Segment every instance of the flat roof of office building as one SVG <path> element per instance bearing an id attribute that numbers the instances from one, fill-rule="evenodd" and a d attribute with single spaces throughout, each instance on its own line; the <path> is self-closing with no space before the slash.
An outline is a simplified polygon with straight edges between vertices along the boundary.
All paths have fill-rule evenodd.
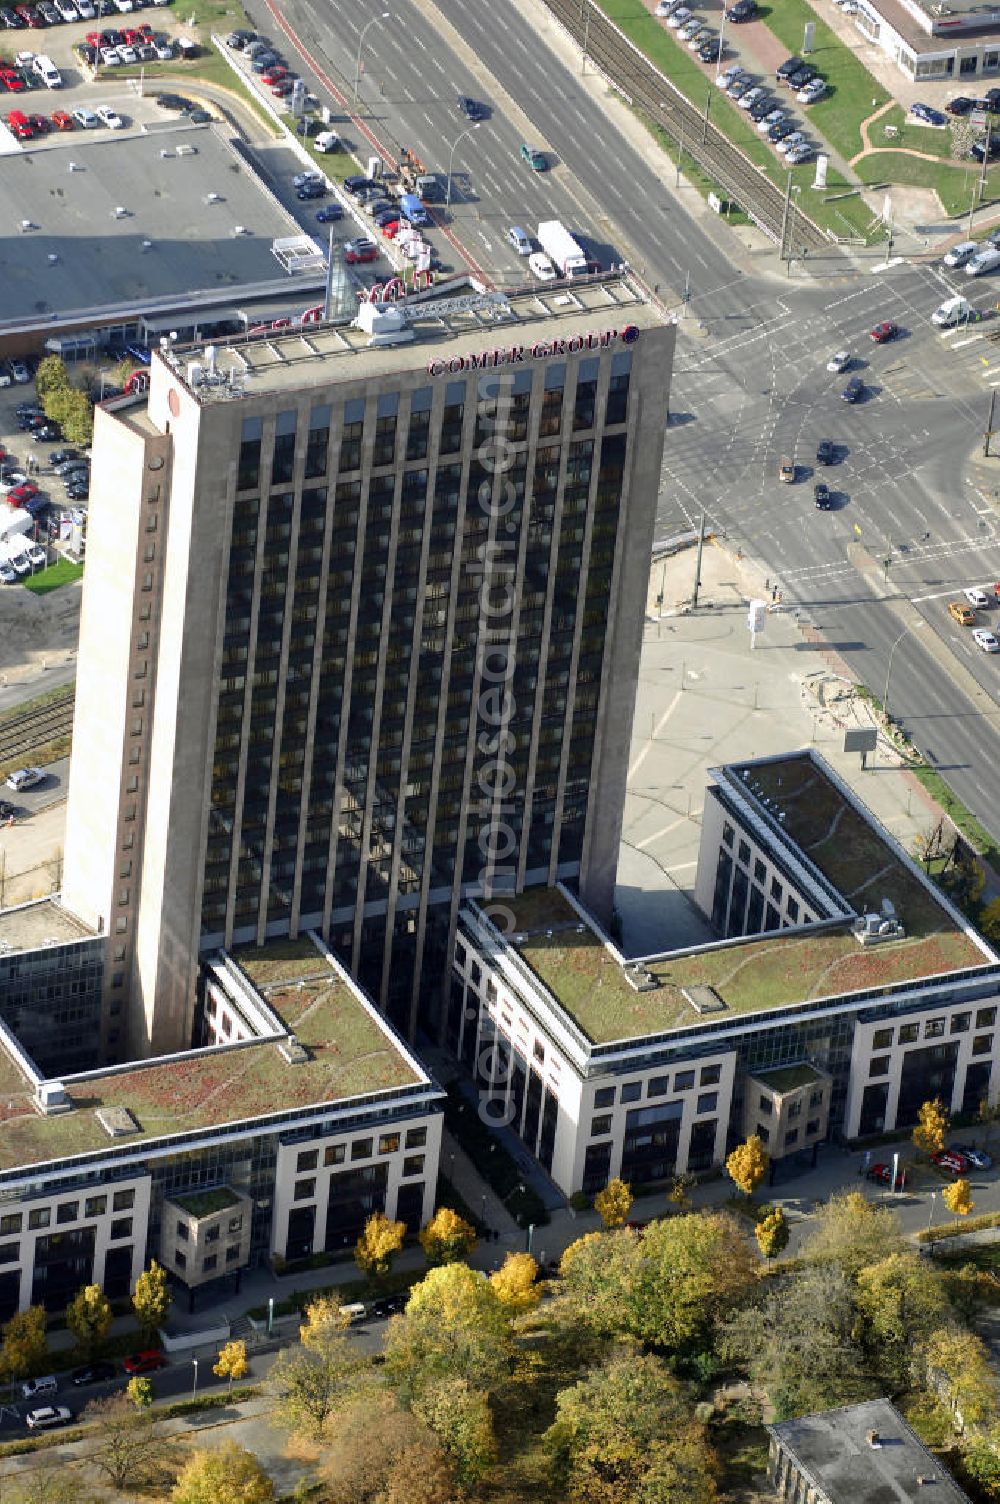
<path id="1" fill-rule="evenodd" d="M 45 898 L 0 911 L 0 955 L 61 945 L 82 939 L 94 938 L 96 932 L 62 907 L 55 899 Z"/>
<path id="2" fill-rule="evenodd" d="M 51 332 L 72 317 L 117 310 L 146 311 L 165 298 L 216 290 L 222 300 L 234 298 L 242 285 L 272 284 L 287 292 L 290 279 L 271 252 L 272 241 L 302 231 L 233 148 L 222 128 L 165 121 L 144 134 L 77 131 L 71 139 L 0 156 L 0 210 L 7 232 L 0 247 L 0 331 L 35 325 L 44 314 L 58 319 Z"/>
<path id="3" fill-rule="evenodd" d="M 275 943 L 273 958 L 264 950 L 232 954 L 251 982 L 264 975 L 266 1001 L 288 1032 L 282 1039 L 256 1041 L 156 1058 L 107 1071 L 66 1077 L 63 1082 L 72 1111 L 42 1116 L 34 1106 L 34 1090 L 8 1052 L 0 1048 L 0 1171 L 104 1150 L 111 1151 L 177 1134 L 261 1118 L 290 1111 L 427 1083 L 390 1031 L 308 940 Z M 305 1050 L 300 1063 L 289 1062 L 279 1046 L 292 1035 Z M 119 1116 L 121 1136 L 111 1137 L 97 1114 Z"/>
<path id="4" fill-rule="evenodd" d="M 785 816 L 780 829 L 788 845 L 810 861 L 859 915 L 890 899 L 904 928 L 904 938 L 862 946 L 849 922 L 776 930 L 687 952 L 664 952 L 641 961 L 653 985 L 641 992 L 632 985 L 619 958 L 559 890 L 537 889 L 497 900 L 514 918 L 506 940 L 593 1044 L 603 1044 L 802 1003 L 833 998 L 999 963 L 1000 959 L 972 929 L 961 924 L 915 867 L 902 856 L 827 772 L 821 761 L 807 753 L 720 769 L 719 778 L 730 777 L 743 799 L 764 809 L 741 775 L 751 768 L 757 788 L 768 795 L 771 818 L 779 809 Z"/>
<path id="5" fill-rule="evenodd" d="M 768 1425 L 767 1429 L 813 1487 L 817 1497 L 835 1504 L 925 1504 L 929 1494 L 937 1504 L 969 1504 L 968 1495 L 960 1488 L 937 1457 L 930 1452 L 888 1399 L 881 1398 Z"/>
<path id="6" fill-rule="evenodd" d="M 413 369 L 432 377 L 462 370 L 461 361 L 490 352 L 520 347 L 523 356 L 494 363 L 506 368 L 530 366 L 536 344 L 544 356 L 546 341 L 603 333 L 630 331 L 616 348 L 627 348 L 646 329 L 666 326 L 670 321 L 629 272 L 615 272 L 501 292 L 469 287 L 469 278 L 454 279 L 388 308 L 402 309 L 415 338 L 402 342 L 375 344 L 370 331 L 352 324 L 317 324 L 215 341 L 211 383 L 206 380 L 204 346 L 178 346 L 169 354 L 173 373 L 203 404 L 231 396 L 234 386 L 246 399 L 274 391 L 306 389 L 321 382 L 366 380 Z M 198 367 L 197 384 L 191 385 L 193 367 Z M 154 370 L 162 358 L 158 352 L 154 360 Z"/>

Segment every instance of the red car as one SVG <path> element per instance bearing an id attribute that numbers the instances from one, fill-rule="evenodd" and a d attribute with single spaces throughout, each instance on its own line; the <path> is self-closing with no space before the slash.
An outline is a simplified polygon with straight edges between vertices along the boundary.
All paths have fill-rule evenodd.
<path id="1" fill-rule="evenodd" d="M 23 5 L 15 7 L 15 12 L 22 20 L 28 28 L 35 29 L 40 29 L 44 27 L 44 22 L 39 12 L 32 5 Z"/>
<path id="2" fill-rule="evenodd" d="M 876 1163 L 871 1165 L 866 1173 L 868 1179 L 890 1186 L 892 1185 L 892 1166 L 882 1163 Z M 900 1168 L 896 1175 L 895 1189 L 900 1190 L 905 1188 L 906 1178 L 905 1170 Z"/>
<path id="3" fill-rule="evenodd" d="M 399 231 L 400 227 L 400 221 L 397 219 L 389 221 L 381 227 L 383 235 L 387 238 L 394 239 Z"/>
<path id="4" fill-rule="evenodd" d="M 23 76 L 16 70 L 9 68 L 0 70 L 0 82 L 10 92 L 19 93 L 24 91 L 26 86 Z"/>
<path id="5" fill-rule="evenodd" d="M 8 126 L 18 140 L 29 140 L 33 138 L 34 132 L 26 116 L 21 111 L 12 111 L 8 117 Z"/>
<path id="6" fill-rule="evenodd" d="M 157 1370 L 166 1365 L 166 1358 L 160 1350 L 145 1350 L 134 1354 L 124 1360 L 123 1366 L 126 1373 L 133 1375 L 145 1374 Z"/>
<path id="7" fill-rule="evenodd" d="M 963 1154 L 951 1149 L 944 1149 L 932 1157 L 933 1162 L 937 1167 L 950 1173 L 956 1177 L 964 1176 L 970 1168 L 970 1162 Z"/>
<path id="8" fill-rule="evenodd" d="M 271 92 L 275 97 L 282 98 L 292 93 L 294 86 L 293 81 L 289 78 L 281 78 L 271 88 Z"/>
<path id="9" fill-rule="evenodd" d="M 105 44 L 102 39 L 102 34 L 94 31 L 86 33 L 85 40 L 88 45 L 98 49 Z"/>
<path id="10" fill-rule="evenodd" d="M 875 326 L 870 332 L 871 339 L 878 344 L 890 341 L 898 335 L 899 329 L 897 325 L 890 321 L 883 321 Z"/>
<path id="11" fill-rule="evenodd" d="M 346 242 L 344 249 L 344 259 L 347 264 L 369 263 L 378 259 L 379 253 L 377 245 L 369 241 L 359 241 L 355 242 Z"/>
<path id="12" fill-rule="evenodd" d="M 21 507 L 38 494 L 38 488 L 36 484 L 30 481 L 25 481 L 11 489 L 7 496 L 8 501 L 12 506 Z"/>
<path id="13" fill-rule="evenodd" d="M 283 66 L 276 65 L 261 75 L 263 84 L 270 86 L 276 84 L 286 76 L 288 70 Z"/>
<path id="14" fill-rule="evenodd" d="M 60 110 L 54 112 L 51 118 L 53 123 L 59 131 L 68 131 L 75 129 L 75 124 L 71 116 L 66 111 Z"/>

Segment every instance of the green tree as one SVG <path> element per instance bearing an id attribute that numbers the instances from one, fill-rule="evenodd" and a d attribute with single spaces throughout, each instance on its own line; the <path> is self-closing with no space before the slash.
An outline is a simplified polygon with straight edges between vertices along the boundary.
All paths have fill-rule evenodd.
<path id="1" fill-rule="evenodd" d="M 753 1135 L 732 1151 L 726 1160 L 726 1170 L 730 1177 L 741 1191 L 750 1197 L 763 1181 L 768 1172 L 770 1160 L 759 1135 Z"/>
<path id="2" fill-rule="evenodd" d="M 48 412 L 46 405 L 46 399 L 50 394 L 70 389 L 70 380 L 67 367 L 63 359 L 56 355 L 50 355 L 43 358 L 38 365 L 35 376 L 35 382 L 37 397 L 44 410 Z"/>
<path id="3" fill-rule="evenodd" d="M 135 1375 L 128 1382 L 124 1391 L 131 1403 L 138 1409 L 148 1409 L 152 1406 L 155 1396 L 153 1381 L 147 1376 Z"/>
<path id="4" fill-rule="evenodd" d="M 716 1461 L 701 1426 L 693 1419 L 688 1394 L 662 1361 L 651 1355 L 629 1352 L 617 1355 L 556 1397 L 557 1417 L 545 1436 L 557 1481 L 569 1500 L 587 1504 L 654 1504 L 716 1504 Z"/>
<path id="5" fill-rule="evenodd" d="M 158 1431 L 150 1407 L 137 1407 L 123 1392 L 93 1401 L 83 1411 L 83 1419 L 89 1424 L 92 1449 L 88 1458 L 117 1490 L 139 1487 L 157 1473 L 168 1455 L 169 1445 Z"/>
<path id="6" fill-rule="evenodd" d="M 619 1178 L 613 1178 L 606 1187 L 595 1196 L 594 1205 L 599 1214 L 606 1229 L 615 1229 L 624 1226 L 632 1205 L 632 1195 L 630 1186 Z"/>
<path id="7" fill-rule="evenodd" d="M 295 1433 L 309 1439 L 319 1438 L 332 1412 L 357 1397 L 358 1391 L 371 1386 L 371 1361 L 347 1336 L 348 1320 L 340 1316 L 338 1303 L 320 1298 L 307 1309 L 306 1320 L 300 1329 L 300 1346 L 280 1351 L 268 1375 L 268 1389 L 274 1400 L 278 1421 Z"/>
<path id="8" fill-rule="evenodd" d="M 39 1372 L 44 1366 L 48 1353 L 46 1334 L 46 1312 L 42 1306 L 31 1306 L 26 1311 L 15 1313 L 3 1327 L 0 1363 L 6 1376 L 11 1379 Z"/>
<path id="9" fill-rule="evenodd" d="M 959 1217 L 964 1217 L 969 1215 L 975 1204 L 971 1195 L 971 1187 L 968 1179 L 960 1177 L 945 1187 L 942 1193 L 942 1200 L 952 1214 Z"/>
<path id="10" fill-rule="evenodd" d="M 838 1264 L 852 1280 L 864 1266 L 877 1263 L 890 1254 L 902 1250 L 905 1246 L 901 1225 L 895 1211 L 875 1205 L 859 1192 L 836 1194 L 817 1209 L 810 1221 L 810 1230 L 800 1254 L 805 1261 L 816 1264 Z"/>
<path id="11" fill-rule="evenodd" d="M 434 1267 L 468 1259 L 477 1242 L 475 1228 L 449 1207 L 440 1207 L 419 1234 L 419 1240 L 429 1266 Z"/>
<path id="12" fill-rule="evenodd" d="M 978 926 L 981 932 L 990 943 L 995 945 L 1000 943 L 1000 898 L 995 898 L 984 907 L 979 918 Z"/>
<path id="13" fill-rule="evenodd" d="M 687 1357 L 709 1346 L 714 1322 L 746 1297 L 757 1281 L 758 1260 L 742 1227 L 722 1212 L 688 1214 L 649 1222 L 640 1240 L 626 1231 L 590 1235 L 570 1246 L 563 1258 L 559 1303 L 569 1318 L 609 1337 L 626 1334 L 668 1352 Z"/>
<path id="14" fill-rule="evenodd" d="M 152 1259 L 149 1268 L 138 1277 L 132 1297 L 133 1311 L 145 1340 L 155 1340 L 168 1315 L 172 1303 L 165 1270 Z"/>
<path id="15" fill-rule="evenodd" d="M 404 1403 L 434 1380 L 451 1377 L 464 1378 L 472 1388 L 491 1392 L 509 1376 L 513 1354 L 510 1315 L 485 1275 L 460 1262 L 431 1269 L 426 1278 L 412 1289 L 405 1315 L 390 1324 L 385 1344 L 385 1370 L 398 1387 Z"/>
<path id="16" fill-rule="evenodd" d="M 783 1210 L 779 1207 L 774 1207 L 755 1225 L 755 1236 L 762 1255 L 767 1259 L 775 1258 L 787 1246 L 789 1239 L 789 1229 Z"/>
<path id="17" fill-rule="evenodd" d="M 368 1217 L 355 1248 L 355 1262 L 362 1273 L 373 1280 L 382 1280 L 389 1273 L 394 1256 L 402 1249 L 406 1231 L 405 1222 L 389 1220 L 382 1212 L 377 1212 Z"/>
<path id="18" fill-rule="evenodd" d="M 60 424 L 65 439 L 74 444 L 86 446 L 91 443 L 93 435 L 93 405 L 88 394 L 72 387 L 52 391 L 43 404 L 46 415 Z"/>
<path id="19" fill-rule="evenodd" d="M 857 1276 L 857 1302 L 864 1324 L 864 1338 L 871 1366 L 894 1383 L 905 1384 L 909 1378 L 915 1354 L 924 1348 L 932 1333 L 942 1325 L 949 1313 L 949 1300 L 940 1274 L 928 1261 L 911 1252 L 895 1252 L 877 1263 L 863 1268 Z"/>
<path id="20" fill-rule="evenodd" d="M 222 1347 L 217 1361 L 213 1366 L 213 1372 L 216 1376 L 228 1378 L 230 1394 L 234 1380 L 242 1380 L 248 1372 L 246 1342 L 240 1339 L 228 1342 Z"/>
<path id="21" fill-rule="evenodd" d="M 480 1480 L 497 1458 L 497 1449 L 489 1400 L 485 1394 L 471 1388 L 465 1379 L 447 1376 L 429 1384 L 414 1398 L 413 1411 L 432 1431 L 449 1459 L 456 1479 L 461 1486 L 468 1487 Z"/>
<path id="22" fill-rule="evenodd" d="M 66 1309 L 66 1325 L 76 1341 L 77 1348 L 81 1355 L 87 1358 L 93 1358 L 107 1336 L 113 1320 L 113 1315 L 110 1303 L 99 1285 L 91 1284 L 82 1287 Z"/>
<path id="23" fill-rule="evenodd" d="M 270 1504 L 275 1496 L 272 1480 L 253 1454 L 230 1440 L 215 1448 L 195 1451 L 182 1470 L 171 1494 L 172 1504 Z"/>
<path id="24" fill-rule="evenodd" d="M 978 1494 L 986 1500 L 1000 1500 L 1000 1435 L 995 1431 L 991 1436 L 979 1436 L 966 1442 L 962 1452 L 962 1466 L 965 1472 L 975 1483 Z"/>
<path id="25" fill-rule="evenodd" d="M 534 1258 L 526 1252 L 509 1252 L 506 1256 L 503 1265 L 489 1276 L 491 1285 L 501 1303 L 512 1312 L 521 1313 L 534 1309 L 540 1301 L 542 1292 L 537 1283 L 539 1268 Z"/>
<path id="26" fill-rule="evenodd" d="M 811 1267 L 795 1278 L 769 1282 L 757 1300 L 732 1313 L 721 1325 L 717 1349 L 725 1359 L 736 1362 L 755 1384 L 764 1388 L 779 1419 L 835 1407 L 868 1397 L 872 1390 L 864 1376 L 863 1354 L 855 1339 L 858 1315 L 851 1281 L 840 1267 Z"/>
<path id="27" fill-rule="evenodd" d="M 940 1098 L 923 1103 L 918 1112 L 918 1123 L 912 1134 L 912 1142 L 919 1151 L 930 1157 L 942 1150 L 949 1124 L 948 1114 Z"/>

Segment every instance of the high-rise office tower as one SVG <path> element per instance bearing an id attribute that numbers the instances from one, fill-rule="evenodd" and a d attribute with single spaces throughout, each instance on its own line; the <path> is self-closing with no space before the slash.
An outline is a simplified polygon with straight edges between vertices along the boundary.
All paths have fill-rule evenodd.
<path id="1" fill-rule="evenodd" d="M 309 325 L 153 357 L 148 395 L 98 413 L 63 890 L 64 905 L 110 935 L 103 1047 L 110 1058 L 189 1045 L 198 952 L 314 928 L 325 937 L 405 1032 L 438 1033 L 434 980 L 443 987 L 461 893 L 509 891 L 559 878 L 578 883 L 589 908 L 608 919 L 612 902 L 674 337 L 671 325 L 625 272 L 572 287 L 363 305 L 356 326 Z"/>

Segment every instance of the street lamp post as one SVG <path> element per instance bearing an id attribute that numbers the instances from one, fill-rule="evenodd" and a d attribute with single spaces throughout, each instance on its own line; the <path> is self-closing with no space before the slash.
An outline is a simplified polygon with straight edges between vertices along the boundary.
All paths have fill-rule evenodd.
<path id="1" fill-rule="evenodd" d="M 384 12 L 372 18 L 362 29 L 360 34 L 357 54 L 354 87 L 354 101 L 358 100 L 361 67 L 362 53 L 365 36 L 371 27 L 377 25 L 391 17 L 391 12 Z"/>
<path id="2" fill-rule="evenodd" d="M 196 1398 L 198 1375 L 198 1358 L 192 1358 L 193 1370 L 192 1402 Z"/>
<path id="3" fill-rule="evenodd" d="M 272 1336 L 274 1313 L 274 1306 L 275 1304 L 274 1297 L 270 1297 L 268 1301 L 268 1312 L 267 1333 L 268 1337 Z"/>
<path id="4" fill-rule="evenodd" d="M 911 631 L 916 630 L 924 625 L 924 620 L 920 619 L 904 628 L 893 642 L 889 653 L 883 699 L 883 708 L 887 723 L 890 719 L 889 702 L 890 675 L 894 656 L 897 648 L 905 636 Z"/>
<path id="5" fill-rule="evenodd" d="M 464 138 L 479 128 L 480 122 L 476 122 L 465 129 L 457 136 L 450 149 L 449 162 L 447 175 L 446 210 L 450 208 L 452 189 L 452 169 L 457 146 Z"/>

